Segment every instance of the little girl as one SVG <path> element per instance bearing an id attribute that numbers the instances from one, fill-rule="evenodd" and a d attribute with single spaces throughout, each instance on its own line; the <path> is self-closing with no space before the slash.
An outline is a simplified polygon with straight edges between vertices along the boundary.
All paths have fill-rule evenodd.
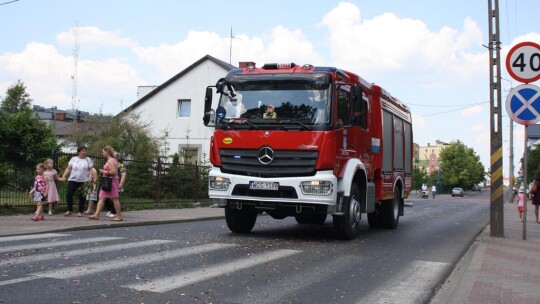
<path id="1" fill-rule="evenodd" d="M 36 174 L 32 190 L 30 191 L 30 195 L 33 196 L 33 200 L 37 203 L 37 208 L 35 214 L 31 219 L 35 221 L 44 220 L 43 211 L 43 207 L 42 202 L 47 200 L 47 185 L 46 178 L 44 174 L 45 168 L 44 164 L 41 163 L 36 166 Z"/>
<path id="2" fill-rule="evenodd" d="M 523 217 L 524 201 L 524 188 L 522 185 L 519 190 L 518 196 L 517 199 L 517 208 L 519 213 L 519 217 L 521 221 L 523 221 Z"/>
<path id="3" fill-rule="evenodd" d="M 57 172 L 53 167 L 55 162 L 51 159 L 47 159 L 44 163 L 46 169 L 44 173 L 47 181 L 48 197 L 47 195 L 48 211 L 48 216 L 53 215 L 52 210 L 53 206 L 59 201 L 59 196 L 56 184 L 56 180 L 59 180 Z"/>
<path id="4" fill-rule="evenodd" d="M 89 176 L 90 180 L 87 183 L 87 191 L 86 198 L 88 202 L 88 209 L 84 212 L 82 213 L 87 215 L 93 213 L 93 206 L 95 202 L 97 202 L 98 198 L 97 187 L 97 173 L 96 169 L 92 167 L 90 170 Z"/>

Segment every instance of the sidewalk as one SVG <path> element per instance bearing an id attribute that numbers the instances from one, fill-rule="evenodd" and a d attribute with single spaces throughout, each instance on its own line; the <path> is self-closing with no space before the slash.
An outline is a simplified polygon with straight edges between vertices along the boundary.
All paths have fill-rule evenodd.
<path id="1" fill-rule="evenodd" d="M 128 211 L 122 212 L 124 219 L 122 222 L 115 222 L 106 217 L 106 212 L 102 213 L 99 221 L 89 220 L 87 216 L 81 217 L 77 217 L 77 213 L 67 217 L 60 213 L 51 216 L 45 215 L 45 220 L 35 222 L 30 219 L 32 215 L 0 216 L 0 236 L 11 236 L 15 235 L 78 230 L 83 230 L 114 227 L 123 227 L 175 223 L 199 220 L 224 218 L 224 210 L 221 208 L 199 207 L 197 208 L 171 209 L 165 209 L 134 211 Z"/>
<path id="2" fill-rule="evenodd" d="M 480 234 L 432 300 L 431 304 L 464 303 L 476 304 L 481 303 L 528 303 L 540 303 L 540 225 L 534 221 L 534 208 L 528 200 L 526 240 L 522 239 L 522 224 L 519 220 L 516 204 L 504 203 L 504 238 L 490 237 L 489 226 Z M 29 215 L 0 217 L 0 236 L 92 229 L 114 227 L 122 227 L 184 222 L 208 219 L 217 219 L 224 218 L 224 213 L 222 208 L 199 207 L 199 208 L 148 210 L 124 212 L 124 222 L 112 222 L 103 215 L 99 221 L 89 220 L 85 217 L 80 218 L 75 215 L 64 217 L 62 213 L 47 217 L 44 221 L 32 222 Z"/>
<path id="3" fill-rule="evenodd" d="M 523 224 L 519 219 L 516 203 L 504 203 L 504 238 L 490 237 L 490 229 L 489 225 L 477 238 L 433 299 L 432 304 L 468 303 L 472 304 L 485 303 L 495 304 L 524 303 L 540 303 L 540 224 L 536 223 L 534 216 L 534 209 L 529 200 L 527 205 L 526 240 L 523 240 Z"/>

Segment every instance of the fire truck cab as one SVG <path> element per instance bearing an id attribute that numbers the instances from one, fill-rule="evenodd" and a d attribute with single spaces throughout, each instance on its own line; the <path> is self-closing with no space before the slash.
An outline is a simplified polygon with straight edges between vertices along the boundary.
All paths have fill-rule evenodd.
<path id="1" fill-rule="evenodd" d="M 328 215 L 332 216 L 334 226 L 345 239 L 355 239 L 363 213 L 367 215 L 369 227 L 395 229 L 403 213 L 404 201 L 412 189 L 413 141 L 411 114 L 408 107 L 379 86 L 371 84 L 353 73 L 332 67 L 316 67 L 308 64 L 302 65 L 291 64 L 266 64 L 260 68 L 253 66 L 232 70 L 214 85 L 206 89 L 204 124 L 214 128 L 209 154 L 212 167 L 209 173 L 209 195 L 214 201 L 214 206 L 224 208 L 227 225 L 233 233 L 246 233 L 251 231 L 259 214 L 264 212 L 276 219 L 294 216 L 299 224 L 324 224 Z M 212 108 L 215 96 L 219 97 L 216 103 L 216 110 Z"/>

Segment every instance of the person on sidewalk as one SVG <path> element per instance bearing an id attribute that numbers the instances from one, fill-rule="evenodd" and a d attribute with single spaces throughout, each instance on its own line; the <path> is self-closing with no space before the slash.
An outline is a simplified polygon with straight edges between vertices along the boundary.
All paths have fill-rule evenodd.
<path id="1" fill-rule="evenodd" d="M 36 167 L 36 175 L 34 180 L 33 187 L 29 193 L 33 198 L 33 199 L 36 204 L 36 211 L 34 215 L 31 219 L 34 221 L 44 220 L 43 211 L 43 202 L 47 202 L 47 185 L 46 178 L 44 174 L 45 168 L 45 164 L 39 163 Z"/>
<path id="2" fill-rule="evenodd" d="M 99 200 L 97 205 L 95 214 L 89 217 L 90 220 L 99 220 L 100 214 L 104 206 L 104 202 L 106 198 L 112 199 L 116 212 L 116 216 L 111 220 L 116 221 L 122 221 L 123 219 L 120 206 L 118 191 L 119 182 L 117 173 L 119 165 L 118 161 L 115 158 L 114 149 L 110 146 L 105 146 L 102 151 L 103 155 L 107 160 L 106 164 L 98 171 L 105 177 L 109 176 L 112 177 L 112 186 L 110 191 L 104 191 L 102 188 L 99 193 Z"/>
<path id="3" fill-rule="evenodd" d="M 539 190 L 540 186 L 540 174 L 535 177 L 531 187 L 530 192 L 532 199 L 532 204 L 533 204 L 535 208 L 534 212 L 536 221 L 540 224 L 539 210 L 540 202 L 540 194 L 538 190 Z"/>
<path id="4" fill-rule="evenodd" d="M 519 213 L 519 217 L 522 222 L 523 220 L 524 201 L 524 186 L 521 186 L 519 190 L 519 192 L 517 196 L 517 208 Z"/>
<path id="5" fill-rule="evenodd" d="M 59 178 L 57 172 L 54 168 L 54 160 L 50 159 L 45 160 L 44 164 L 46 169 L 44 173 L 46 178 L 48 193 L 47 192 L 48 214 L 49 216 L 53 215 L 52 210 L 53 206 L 57 204 L 59 200 L 59 196 L 56 184 L 56 182 Z"/>
<path id="6" fill-rule="evenodd" d="M 64 172 L 61 180 L 66 182 L 66 178 L 68 182 L 66 197 L 67 205 L 67 210 L 63 216 L 71 216 L 73 209 L 73 197 L 77 189 L 83 186 L 89 179 L 90 171 L 93 166 L 92 160 L 87 155 L 87 147 L 82 146 L 77 149 L 78 155 L 71 158 L 65 171 Z M 79 211 L 78 215 L 80 218 L 83 214 L 85 201 L 85 196 L 83 191 L 78 191 L 79 201 Z M 69 173 L 69 179 L 67 177 Z"/>
<path id="7" fill-rule="evenodd" d="M 119 196 L 122 192 L 123 194 L 123 189 L 125 182 L 127 174 L 127 171 L 124 164 L 123 163 L 122 159 L 120 159 L 119 164 L 119 169 L 118 171 L 120 175 L 119 178 L 120 179 L 118 188 Z M 105 201 L 105 207 L 108 211 L 106 215 L 107 217 L 112 218 L 116 217 L 116 212 L 112 201 L 109 197 Z"/>
<path id="8" fill-rule="evenodd" d="M 96 169 L 92 167 L 90 171 L 90 180 L 85 184 L 86 190 L 87 210 L 83 212 L 83 214 L 88 215 L 92 214 L 94 211 L 94 203 L 97 203 L 98 198 L 97 187 L 97 173 Z"/>

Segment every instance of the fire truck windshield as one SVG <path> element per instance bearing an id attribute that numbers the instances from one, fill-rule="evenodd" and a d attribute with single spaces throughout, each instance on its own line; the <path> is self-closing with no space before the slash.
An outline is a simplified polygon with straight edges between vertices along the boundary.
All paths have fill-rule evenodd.
<path id="1" fill-rule="evenodd" d="M 220 122 L 227 125 L 247 123 L 248 126 L 260 125 L 277 126 L 284 126 L 311 128 L 308 126 L 323 125 L 329 124 L 329 85 L 322 86 L 303 83 L 289 83 L 251 84 L 233 85 L 235 96 L 221 95 L 218 111 L 224 112 L 223 118 Z"/>

